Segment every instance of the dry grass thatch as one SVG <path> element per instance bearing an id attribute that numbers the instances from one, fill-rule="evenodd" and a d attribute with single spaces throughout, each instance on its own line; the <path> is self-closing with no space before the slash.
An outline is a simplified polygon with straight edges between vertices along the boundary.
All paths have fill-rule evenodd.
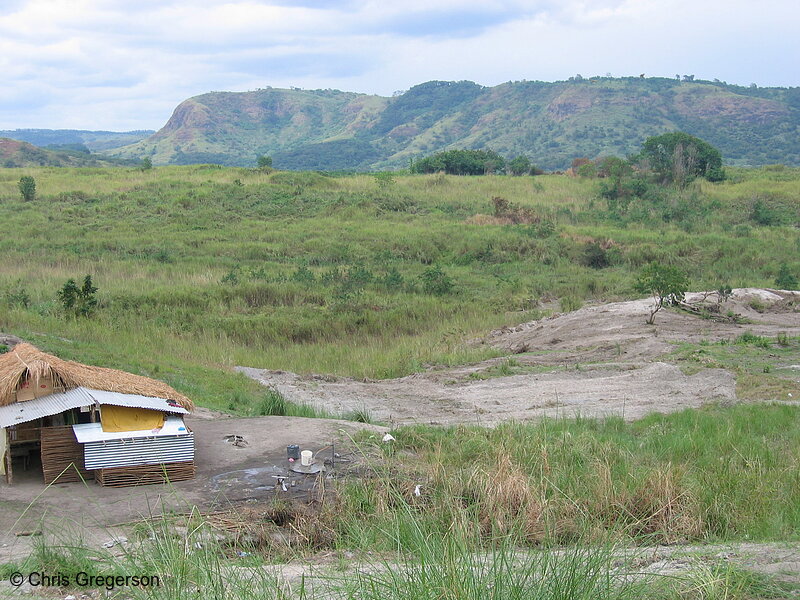
<path id="1" fill-rule="evenodd" d="M 190 400 L 165 383 L 145 377 L 113 369 L 86 365 L 70 361 L 66 361 L 45 353 L 28 343 L 21 343 L 5 354 L 0 354 L 0 407 L 16 402 L 15 392 L 21 382 L 30 379 L 34 381 L 52 377 L 53 381 L 62 385 L 66 389 L 72 389 L 81 386 L 92 389 L 139 395 L 173 400 L 189 411 L 195 407 Z"/>

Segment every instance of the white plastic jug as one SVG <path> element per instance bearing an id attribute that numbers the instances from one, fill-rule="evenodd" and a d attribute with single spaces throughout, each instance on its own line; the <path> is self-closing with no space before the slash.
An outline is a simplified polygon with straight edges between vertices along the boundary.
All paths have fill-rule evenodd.
<path id="1" fill-rule="evenodd" d="M 301 466 L 310 466 L 312 461 L 313 452 L 309 450 L 304 450 L 300 453 L 301 459 Z"/>

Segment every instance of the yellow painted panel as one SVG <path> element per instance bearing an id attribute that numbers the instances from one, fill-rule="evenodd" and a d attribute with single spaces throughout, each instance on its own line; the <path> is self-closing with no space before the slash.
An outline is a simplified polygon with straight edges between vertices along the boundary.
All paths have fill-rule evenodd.
<path id="1" fill-rule="evenodd" d="M 147 430 L 161 428 L 164 424 L 164 414 L 159 411 L 139 408 L 123 407 L 111 405 L 102 405 L 101 410 L 101 423 L 103 431 L 108 432 L 117 432 Z"/>

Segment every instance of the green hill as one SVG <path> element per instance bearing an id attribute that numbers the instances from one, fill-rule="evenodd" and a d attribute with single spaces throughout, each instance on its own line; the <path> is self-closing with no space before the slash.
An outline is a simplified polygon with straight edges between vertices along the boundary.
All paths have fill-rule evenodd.
<path id="1" fill-rule="evenodd" d="M 29 143 L 40 147 L 80 145 L 85 147 L 94 152 L 116 148 L 134 143 L 156 132 L 149 130 L 141 130 L 122 132 L 54 129 L 17 129 L 15 130 L 0 130 L 0 138 L 8 138 Z"/>
<path id="2" fill-rule="evenodd" d="M 583 78 L 553 83 L 525 81 L 485 87 L 469 82 L 426 82 L 392 98 L 328 90 L 268 89 L 240 93 L 214 92 L 188 99 L 179 105 L 166 125 L 155 134 L 130 146 L 108 151 L 108 155 L 137 159 L 149 154 L 156 164 L 217 163 L 227 165 L 253 166 L 257 154 L 271 154 L 276 167 L 287 169 L 369 169 L 407 167 L 409 160 L 450 148 L 487 148 L 509 157 L 524 154 L 542 169 L 567 168 L 573 158 L 582 156 L 625 155 L 636 152 L 647 137 L 673 130 L 683 130 L 718 146 L 729 163 L 743 165 L 782 163 L 800 166 L 800 88 L 748 88 L 717 82 L 653 78 Z"/>
<path id="3" fill-rule="evenodd" d="M 40 148 L 26 142 L 8 138 L 0 137 L 0 167 L 7 168 L 48 166 L 55 167 L 96 167 L 129 164 L 131 161 L 92 154 L 86 148 L 64 147 L 58 150 Z"/>

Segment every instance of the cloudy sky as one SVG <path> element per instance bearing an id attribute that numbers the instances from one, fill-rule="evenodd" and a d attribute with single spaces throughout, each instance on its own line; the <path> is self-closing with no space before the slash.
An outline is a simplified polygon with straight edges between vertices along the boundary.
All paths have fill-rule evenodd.
<path id="1" fill-rule="evenodd" d="M 0 128 L 159 129 L 182 99 L 212 90 L 239 91 L 264 87 L 332 88 L 385 95 L 431 79 L 452 80 L 468 79 L 488 86 L 511 80 L 562 80 L 574 75 L 688 75 L 740 84 L 800 86 L 800 4 L 795 0 L 407 0 L 0 0 Z"/>

